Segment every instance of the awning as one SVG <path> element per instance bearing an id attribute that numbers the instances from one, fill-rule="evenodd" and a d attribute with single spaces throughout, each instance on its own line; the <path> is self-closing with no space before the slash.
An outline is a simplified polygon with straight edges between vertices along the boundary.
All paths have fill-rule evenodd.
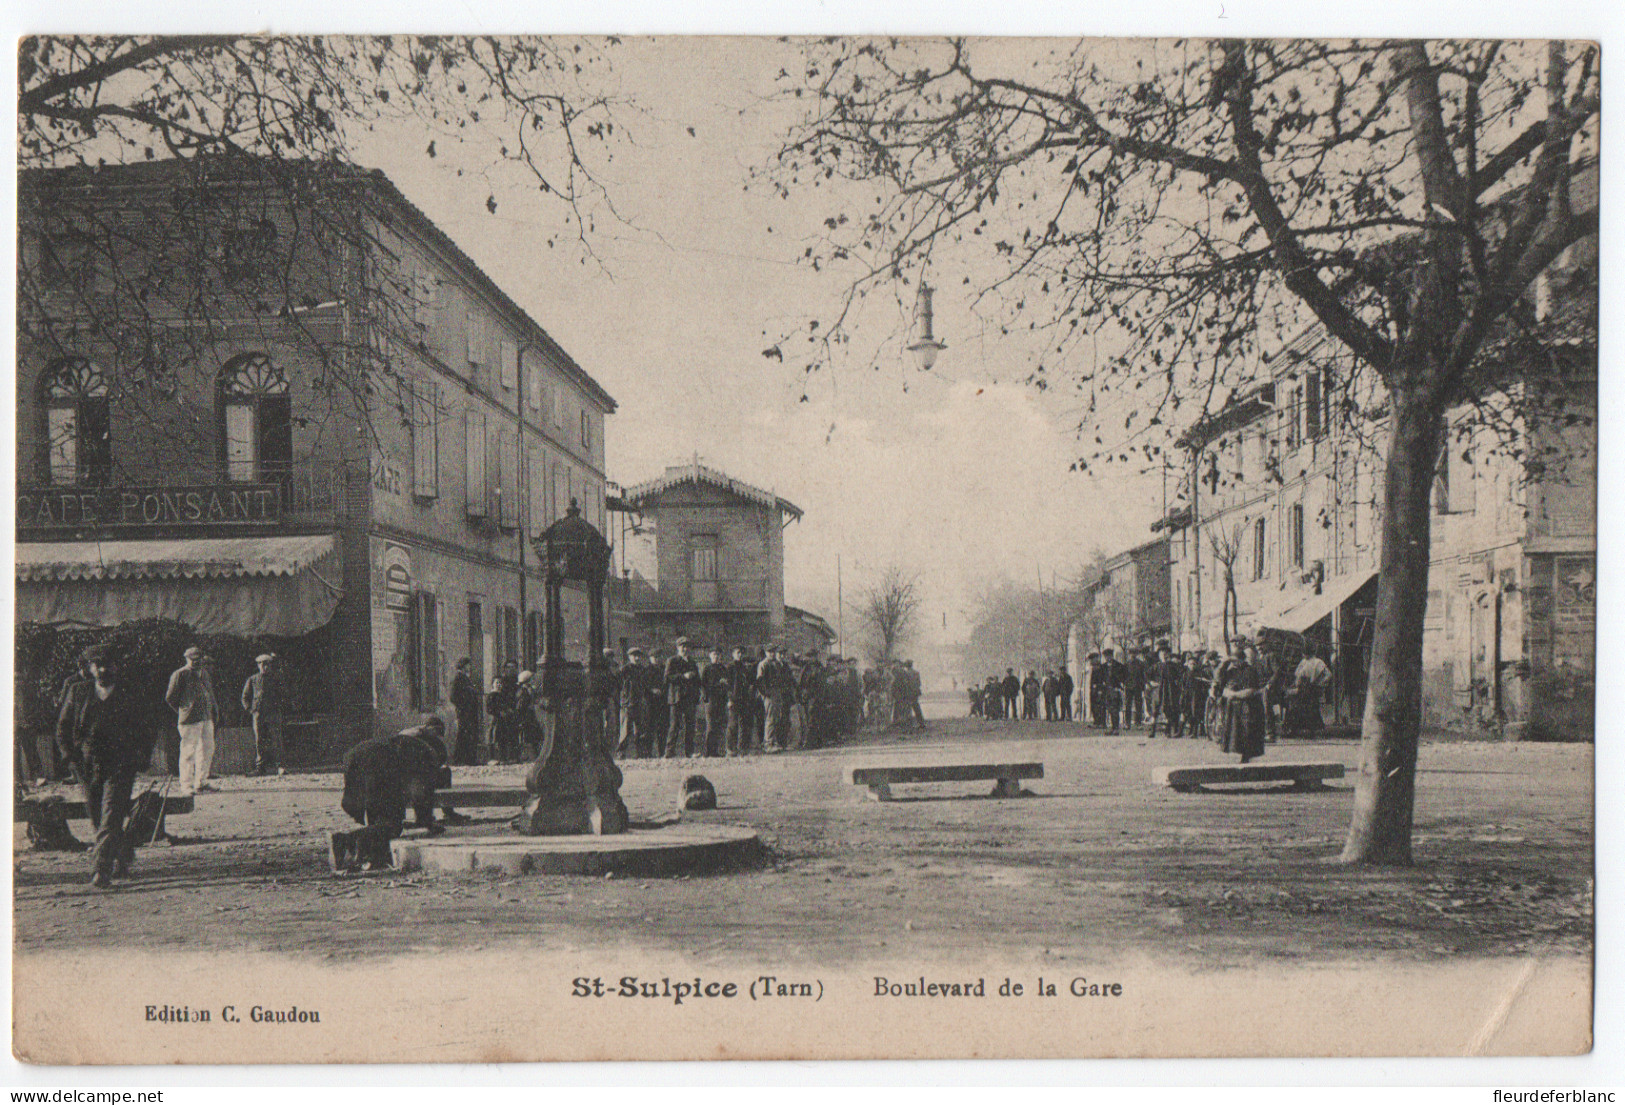
<path id="1" fill-rule="evenodd" d="M 1319 594 L 1309 593 L 1287 600 L 1288 604 L 1274 610 L 1258 613 L 1252 619 L 1257 629 L 1265 628 L 1304 633 L 1346 601 L 1377 575 L 1375 569 L 1332 578 L 1325 581 Z"/>
<path id="2" fill-rule="evenodd" d="M 147 618 L 171 618 L 201 633 L 243 636 L 300 636 L 330 621 L 342 592 L 340 563 L 333 534 L 290 537 L 16 543 L 16 618 L 21 622 L 111 627 Z"/>

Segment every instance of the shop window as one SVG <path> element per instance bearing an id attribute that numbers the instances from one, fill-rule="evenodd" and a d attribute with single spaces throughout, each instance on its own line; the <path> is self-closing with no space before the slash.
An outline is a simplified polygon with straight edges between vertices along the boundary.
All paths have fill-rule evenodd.
<path id="1" fill-rule="evenodd" d="M 48 477 L 51 484 L 107 484 L 111 478 L 110 411 L 106 379 L 98 368 L 83 358 L 70 358 L 54 363 L 42 378 L 41 387 L 44 410 Z"/>
<path id="2" fill-rule="evenodd" d="M 291 415 L 288 380 L 279 366 L 263 353 L 250 353 L 232 359 L 223 366 L 219 376 L 223 427 L 224 463 L 227 479 L 233 482 L 289 484 L 292 467 Z"/>

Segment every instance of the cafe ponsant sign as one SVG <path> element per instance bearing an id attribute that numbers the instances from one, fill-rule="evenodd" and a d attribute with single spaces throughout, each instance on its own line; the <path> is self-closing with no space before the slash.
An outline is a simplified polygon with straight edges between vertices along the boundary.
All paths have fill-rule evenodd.
<path id="1" fill-rule="evenodd" d="M 254 525 L 279 522 L 281 513 L 280 492 L 276 484 L 231 484 L 221 485 L 142 487 L 55 487 L 19 489 L 16 502 L 18 530 L 32 530 L 156 527 L 206 527 L 222 525 Z"/>

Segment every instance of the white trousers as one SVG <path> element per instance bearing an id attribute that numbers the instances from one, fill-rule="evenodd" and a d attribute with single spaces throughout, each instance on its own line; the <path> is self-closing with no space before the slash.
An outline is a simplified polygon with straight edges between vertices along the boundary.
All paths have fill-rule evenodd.
<path id="1" fill-rule="evenodd" d="M 211 773 L 212 763 L 215 752 L 215 724 L 211 719 L 193 723 L 177 724 L 180 737 L 178 773 L 179 783 L 184 791 L 195 793 Z"/>

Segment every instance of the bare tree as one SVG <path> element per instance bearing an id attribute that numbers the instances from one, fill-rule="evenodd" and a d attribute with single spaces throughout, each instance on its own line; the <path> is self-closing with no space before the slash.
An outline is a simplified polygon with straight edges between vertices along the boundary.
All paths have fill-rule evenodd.
<path id="1" fill-rule="evenodd" d="M 1210 551 L 1222 570 L 1224 585 L 1223 607 L 1221 614 L 1221 634 L 1224 641 L 1229 642 L 1239 635 L 1239 605 L 1236 587 L 1235 566 L 1242 548 L 1242 528 L 1239 522 L 1226 529 L 1216 525 L 1209 528 L 1207 534 Z"/>
<path id="2" fill-rule="evenodd" d="M 898 658 L 899 651 L 912 637 L 917 628 L 917 618 L 922 601 L 919 576 L 894 565 L 885 569 L 874 582 L 864 587 L 859 593 L 858 617 L 873 659 L 882 662 Z"/>
<path id="3" fill-rule="evenodd" d="M 859 260 L 848 306 L 958 251 L 1001 267 L 972 292 L 1005 314 L 1004 332 L 1034 331 L 1034 383 L 1062 382 L 1050 359 L 1086 366 L 1077 384 L 1096 449 L 1079 462 L 1159 462 L 1171 422 L 1194 422 L 1247 378 L 1271 344 L 1313 320 L 1383 385 L 1387 431 L 1379 592 L 1362 755 L 1344 861 L 1409 865 L 1420 719 L 1423 632 L 1431 519 L 1428 498 L 1451 407 L 1553 367 L 1518 351 L 1575 347 L 1544 335 L 1579 332 L 1577 361 L 1595 360 L 1595 255 L 1575 267 L 1590 323 L 1525 311 L 1526 290 L 1564 254 L 1597 234 L 1596 198 L 1576 189 L 1595 155 L 1599 118 L 1598 49 L 1588 43 L 1215 41 L 1084 43 L 1045 50 L 1002 42 L 837 40 L 808 45 L 808 64 L 790 80 L 807 112 L 770 174 L 786 194 L 853 180 L 869 186 L 858 206 L 832 196 L 828 241 L 809 258 L 823 265 Z M 815 349 L 819 358 L 843 347 L 845 315 Z M 1092 366 L 1080 340 L 1103 343 L 1107 355 Z"/>

